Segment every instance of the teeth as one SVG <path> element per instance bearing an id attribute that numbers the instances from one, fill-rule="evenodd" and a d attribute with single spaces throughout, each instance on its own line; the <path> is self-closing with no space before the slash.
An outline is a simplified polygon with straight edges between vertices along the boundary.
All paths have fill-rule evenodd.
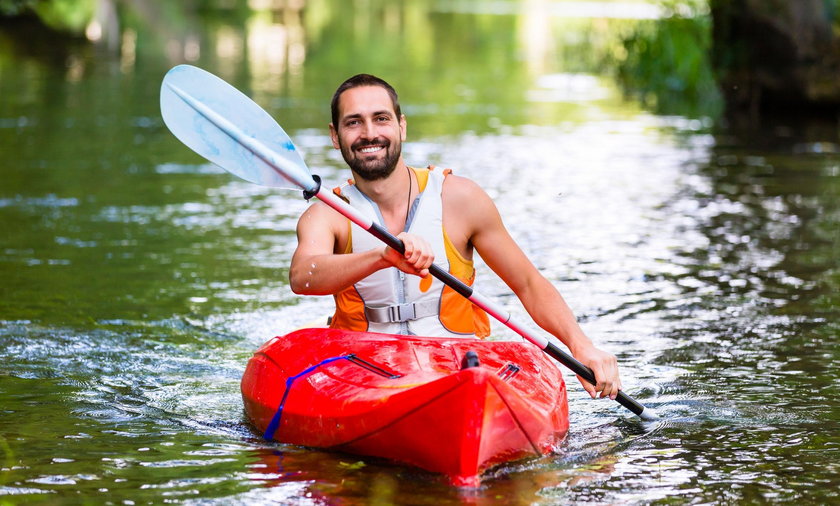
<path id="1" fill-rule="evenodd" d="M 360 151 L 363 153 L 371 153 L 379 150 L 382 149 L 380 146 L 372 146 L 374 147 L 370 147 L 362 148 Z"/>

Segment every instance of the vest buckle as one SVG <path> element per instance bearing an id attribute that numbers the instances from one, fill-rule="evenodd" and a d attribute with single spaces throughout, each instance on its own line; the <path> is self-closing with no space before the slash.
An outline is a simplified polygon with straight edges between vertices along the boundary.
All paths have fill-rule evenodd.
<path id="1" fill-rule="evenodd" d="M 415 319 L 415 306 L 411 303 L 406 304 L 401 304 L 388 307 L 389 316 L 390 322 L 403 322 Z"/>

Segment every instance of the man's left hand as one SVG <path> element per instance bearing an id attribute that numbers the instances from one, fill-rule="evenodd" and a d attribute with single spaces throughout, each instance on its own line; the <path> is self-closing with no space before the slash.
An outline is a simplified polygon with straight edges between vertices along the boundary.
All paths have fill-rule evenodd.
<path id="1" fill-rule="evenodd" d="M 584 388 L 593 399 L 597 397 L 603 398 L 606 397 L 615 400 L 621 387 L 621 382 L 619 376 L 617 361 L 615 355 L 590 345 L 573 353 L 576 359 L 588 367 L 594 372 L 596 380 L 596 385 L 593 385 L 579 376 L 578 377 Z"/>

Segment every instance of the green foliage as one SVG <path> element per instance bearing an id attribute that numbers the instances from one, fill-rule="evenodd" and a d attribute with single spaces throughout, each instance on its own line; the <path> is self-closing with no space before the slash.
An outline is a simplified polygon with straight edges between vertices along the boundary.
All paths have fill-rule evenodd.
<path id="1" fill-rule="evenodd" d="M 34 0 L 0 0 L 0 16 L 16 16 L 22 12 L 34 3 Z"/>
<path id="2" fill-rule="evenodd" d="M 692 18 L 700 16 L 704 16 L 709 14 L 709 0 L 659 0 L 660 6 L 668 17 L 672 17 L 676 16 L 681 17 Z M 835 0 L 827 0 L 830 1 L 837 1 Z"/>
<path id="3" fill-rule="evenodd" d="M 33 7 L 37 0 L 0 0 L 0 16 L 10 17 L 20 15 Z"/>
<path id="4" fill-rule="evenodd" d="M 835 36 L 840 30 L 840 0 L 824 0 L 824 7 L 827 18 L 832 20 Z"/>
<path id="5" fill-rule="evenodd" d="M 96 0 L 0 0 L 0 17 L 14 17 L 34 14 L 47 26 L 57 31 L 75 34 L 82 34 L 87 26 L 96 14 Z"/>
<path id="6" fill-rule="evenodd" d="M 94 17 L 96 12 L 96 0 L 50 0 L 35 2 L 33 9 L 45 24 L 50 27 L 59 31 L 64 31 L 76 34 L 82 34 L 86 27 Z"/>
<path id="7" fill-rule="evenodd" d="M 706 2 L 676 2 L 669 0 L 662 4 L 667 15 L 662 18 L 636 24 L 632 30 L 622 38 L 623 51 L 616 52 L 611 55 L 619 81 L 628 93 L 638 95 L 645 104 L 662 113 L 677 113 L 692 116 L 715 116 L 720 106 L 720 97 L 710 59 L 711 41 L 711 18 L 705 10 Z"/>

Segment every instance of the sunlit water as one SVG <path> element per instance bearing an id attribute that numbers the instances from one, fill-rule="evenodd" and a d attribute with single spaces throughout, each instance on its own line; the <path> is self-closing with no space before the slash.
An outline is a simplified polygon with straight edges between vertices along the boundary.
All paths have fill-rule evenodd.
<path id="1" fill-rule="evenodd" d="M 3 66 L 7 89 L 30 87 L 47 91 L 6 94 L 0 104 L 0 274 L 0 503 L 290 502 L 300 504 L 593 503 L 837 501 L 840 482 L 840 408 L 836 399 L 840 362 L 837 342 L 840 173 L 836 130 L 801 133 L 795 125 L 766 132 L 757 139 L 728 130 L 708 119 L 655 116 L 622 99 L 607 78 L 549 72 L 511 85 L 520 98 L 484 102 L 492 83 L 474 89 L 453 113 L 448 88 L 404 103 L 409 122 L 408 163 L 443 165 L 479 182 L 495 200 L 512 234 L 542 272 L 558 286 L 595 342 L 619 355 L 625 390 L 662 414 L 662 422 L 642 423 L 611 401 L 590 401 L 571 374 L 567 376 L 572 430 L 553 456 L 494 468 L 479 491 L 455 491 L 434 475 L 380 461 L 264 442 L 246 423 L 239 394 L 239 380 L 249 355 L 263 342 L 331 311 L 329 298 L 297 298 L 286 285 L 296 219 L 306 206 L 299 194 L 252 186 L 198 160 L 168 134 L 156 112 L 157 87 L 167 62 L 129 73 L 100 63 L 79 84 L 59 70 L 18 57 L 28 71 L 13 79 Z M 282 120 L 315 172 L 334 185 L 347 176 L 324 128 L 328 93 L 340 78 L 314 55 L 311 72 L 328 74 L 319 85 L 327 95 L 268 96 L 262 103 Z M 515 296 L 482 265 L 477 288 L 527 319 Z M 516 338 L 497 323 L 495 338 Z"/>

